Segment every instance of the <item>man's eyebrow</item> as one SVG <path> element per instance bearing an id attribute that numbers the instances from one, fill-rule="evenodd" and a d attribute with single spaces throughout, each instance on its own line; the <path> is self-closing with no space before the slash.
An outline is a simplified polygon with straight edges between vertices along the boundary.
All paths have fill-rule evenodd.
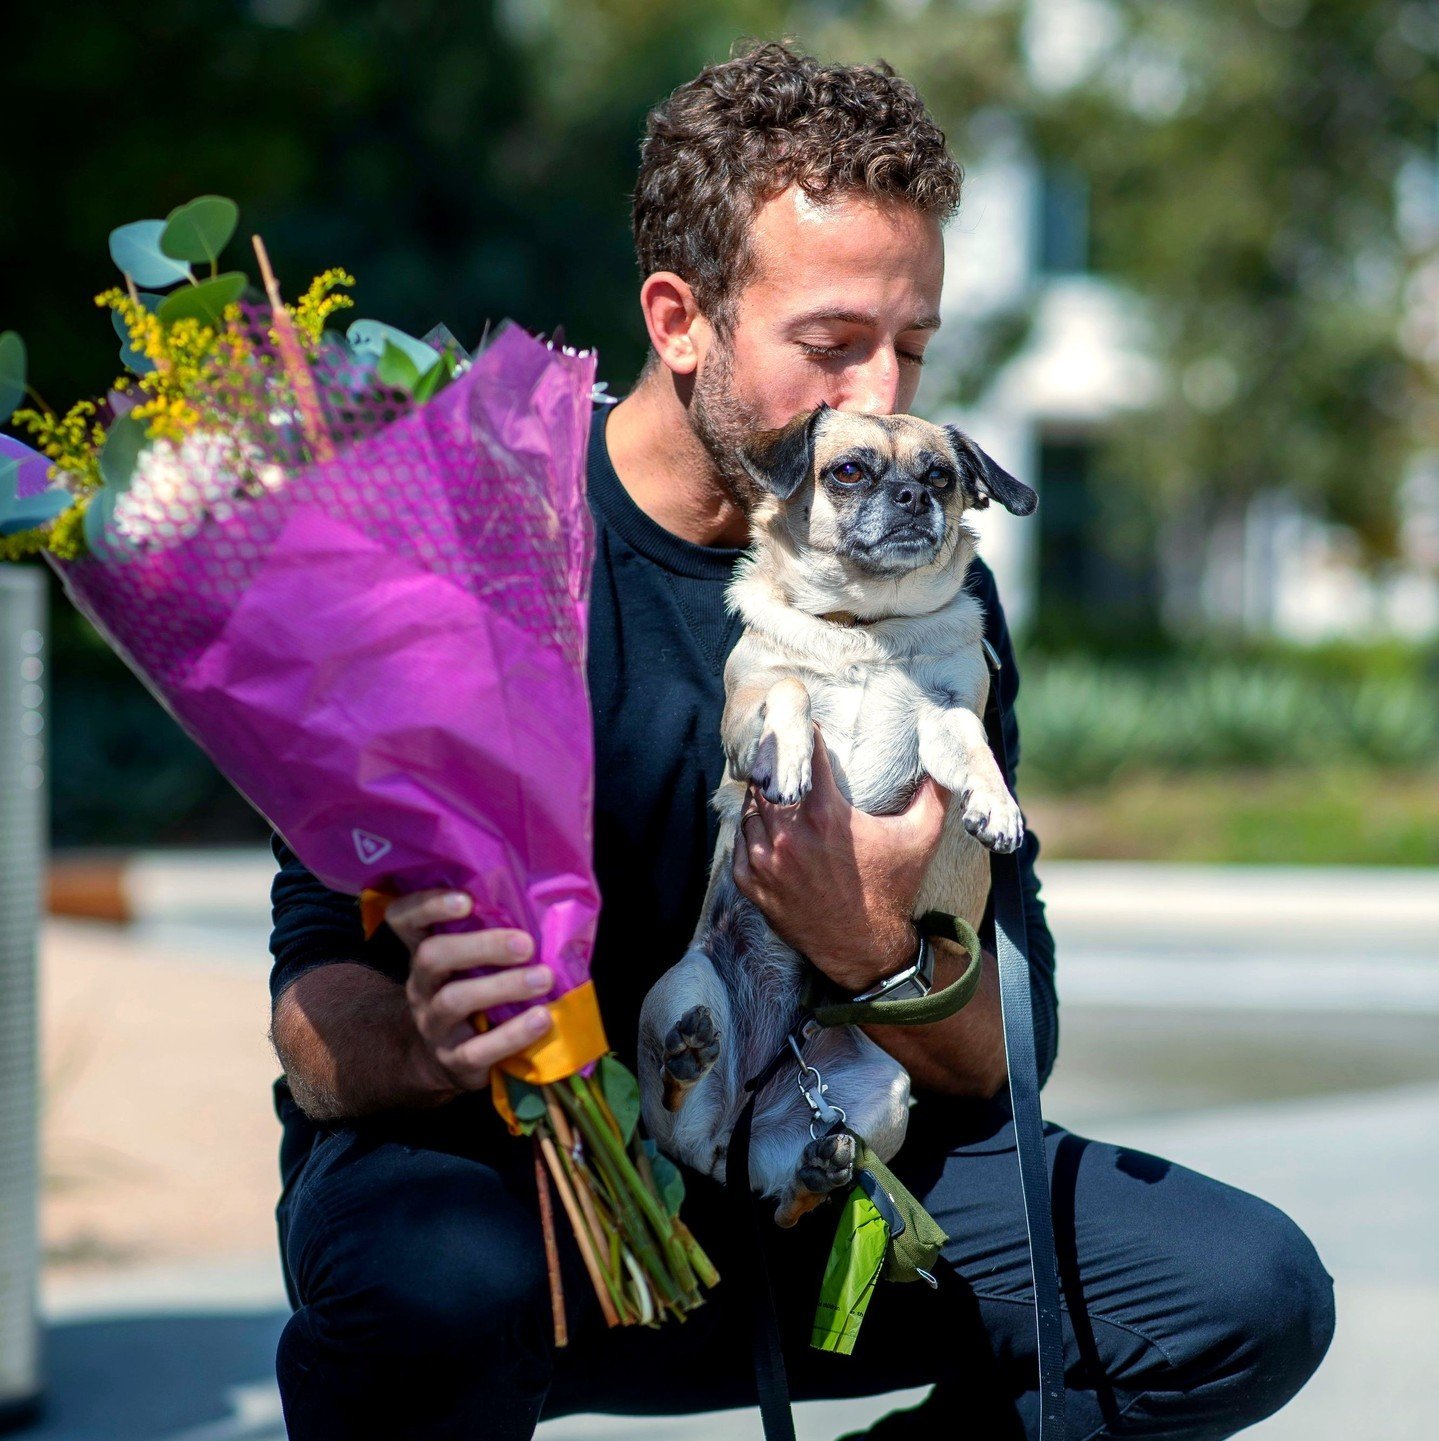
<path id="1" fill-rule="evenodd" d="M 794 318 L 790 323 L 791 328 L 797 329 L 816 322 L 833 321 L 875 328 L 879 323 L 880 317 L 872 312 L 862 312 L 844 309 L 825 308 L 807 312 Z M 919 318 L 904 327 L 904 331 L 919 330 L 937 330 L 942 322 L 939 314 L 930 314 Z"/>

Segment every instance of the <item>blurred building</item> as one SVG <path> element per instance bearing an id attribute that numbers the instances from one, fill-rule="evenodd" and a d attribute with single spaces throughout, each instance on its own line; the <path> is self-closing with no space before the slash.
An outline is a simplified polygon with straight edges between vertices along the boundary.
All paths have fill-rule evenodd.
<path id="1" fill-rule="evenodd" d="M 984 553 L 997 570 L 1011 623 L 1021 630 L 1039 614 L 1100 618 L 1137 610 L 1136 597 L 1172 632 L 1216 630 L 1308 642 L 1340 637 L 1425 639 L 1439 635 L 1439 459 L 1415 467 L 1406 488 L 1399 559 L 1378 577 L 1363 567 L 1353 535 L 1307 511 L 1280 489 L 1260 495 L 1230 520 L 1203 534 L 1175 525 L 1125 553 L 1096 530 L 1107 522 L 1094 490 L 1093 454 L 1107 424 L 1125 407 L 1146 403 L 1162 377 L 1146 346 L 1143 309 L 1090 267 L 1088 198 L 1082 176 L 1044 165 L 1002 121 L 992 127 L 981 157 L 966 165 L 965 204 L 947 234 L 946 326 L 931 348 L 930 394 L 952 393 L 977 334 L 1010 316 L 1025 338 L 968 404 L 949 406 L 940 417 L 961 424 L 991 455 L 1039 490 L 1042 503 L 1035 519 L 1017 520 L 995 510 L 980 518 Z M 1056 19 L 1031 34 L 1031 64 L 1050 68 L 1082 64 L 1105 9 L 1089 1 L 1071 6 L 1036 6 Z M 1215 410 L 1232 400 L 1236 378 L 1218 362 L 1182 376 L 1181 391 L 1200 410 Z"/>

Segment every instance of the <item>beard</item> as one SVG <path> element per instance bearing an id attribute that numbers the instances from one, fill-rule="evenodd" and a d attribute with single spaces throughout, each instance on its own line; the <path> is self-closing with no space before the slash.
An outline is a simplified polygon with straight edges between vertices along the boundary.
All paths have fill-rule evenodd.
<path id="1" fill-rule="evenodd" d="M 728 496 L 747 515 L 761 495 L 761 489 L 740 460 L 740 447 L 762 428 L 759 411 L 735 393 L 733 381 L 733 359 L 728 343 L 716 337 L 705 364 L 696 376 L 689 404 L 690 421 L 695 434 L 705 449 Z"/>

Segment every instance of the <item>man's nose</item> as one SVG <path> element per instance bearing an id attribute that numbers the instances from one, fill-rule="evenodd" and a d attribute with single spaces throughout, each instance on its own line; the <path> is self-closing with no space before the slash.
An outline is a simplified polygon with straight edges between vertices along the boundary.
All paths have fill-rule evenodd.
<path id="1" fill-rule="evenodd" d="M 864 414 L 887 415 L 897 413 L 900 382 L 899 362 L 893 351 L 879 346 L 864 364 L 848 368 L 843 377 L 843 395 L 832 403 L 834 408 Z"/>

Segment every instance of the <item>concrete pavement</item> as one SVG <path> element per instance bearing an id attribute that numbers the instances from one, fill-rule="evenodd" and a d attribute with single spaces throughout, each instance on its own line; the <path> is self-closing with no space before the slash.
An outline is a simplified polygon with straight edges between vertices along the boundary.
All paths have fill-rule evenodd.
<path id="1" fill-rule="evenodd" d="M 1043 871 L 1060 952 L 1063 1040 L 1060 1064 L 1046 1094 L 1046 1112 L 1064 1125 L 1189 1164 L 1275 1201 L 1306 1228 L 1338 1283 L 1339 1330 L 1328 1360 L 1308 1389 L 1284 1412 L 1250 1433 L 1264 1441 L 1338 1441 L 1371 1434 L 1392 1441 L 1428 1441 L 1434 1430 L 1426 1398 L 1429 1341 L 1439 1333 L 1439 1152 L 1439 882 L 1423 872 L 1305 872 L 1053 864 Z M 283 1434 L 272 1378 L 274 1343 L 286 1316 L 275 1259 L 268 1251 L 225 1262 L 134 1268 L 46 1283 L 48 1415 L 28 1436 L 53 1441 L 279 1441 Z M 196 961 L 235 976 L 247 967 L 262 982 L 268 921 L 261 906 L 273 867 L 268 855 L 242 854 L 209 870 L 146 857 L 151 899 L 126 937 L 174 956 L 200 943 Z M 801 1441 L 833 1437 L 923 1393 L 876 1400 L 797 1407 Z M 674 1421 L 586 1417 L 548 1423 L 540 1441 L 675 1437 Z M 684 1422 L 685 1437 L 719 1441 L 760 1436 L 757 1412 L 735 1412 Z M 205 895 L 228 897 L 223 911 L 206 911 Z"/>

